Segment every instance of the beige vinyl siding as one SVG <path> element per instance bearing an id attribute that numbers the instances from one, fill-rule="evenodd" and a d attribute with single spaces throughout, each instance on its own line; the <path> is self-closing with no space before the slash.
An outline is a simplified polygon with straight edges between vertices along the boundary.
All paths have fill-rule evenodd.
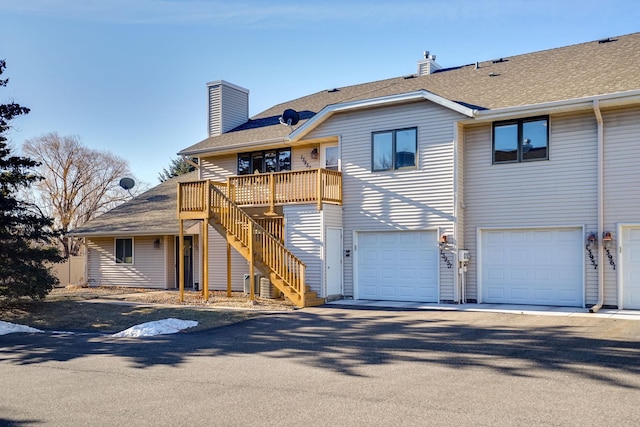
<path id="1" fill-rule="evenodd" d="M 604 136 L 604 231 L 609 231 L 613 233 L 616 246 L 620 244 L 620 236 L 616 235 L 618 224 L 640 224 L 640 150 L 640 107 L 631 109 L 603 112 Z M 600 263 L 604 268 L 605 297 L 603 302 L 607 305 L 618 305 L 617 296 L 617 275 L 618 271 L 613 269 L 605 252 L 605 259 Z M 610 251 L 617 269 L 620 264 L 620 252 L 614 249 Z"/>
<path id="2" fill-rule="evenodd" d="M 322 209 L 323 215 L 323 227 L 342 228 L 342 206 L 330 204 L 324 204 Z"/>
<path id="3" fill-rule="evenodd" d="M 415 103 L 335 115 L 310 134 L 309 138 L 337 135 L 341 137 L 340 152 L 343 175 L 343 200 L 344 248 L 353 250 L 352 256 L 344 259 L 344 287 L 346 296 L 354 296 L 353 259 L 356 254 L 353 239 L 353 231 L 424 230 L 441 228 L 443 232 L 452 233 L 453 207 L 453 124 L 461 115 L 443 107 L 426 101 Z M 406 128 L 418 127 L 418 169 L 371 173 L 371 132 Z M 441 263 L 441 300 L 453 299 L 452 270 Z"/>
<path id="4" fill-rule="evenodd" d="M 200 175 L 201 179 L 210 179 L 216 181 L 226 181 L 227 177 L 230 176 L 236 175 L 237 167 L 237 157 L 236 153 L 231 155 L 228 155 L 212 157 L 205 157 L 201 159 L 201 168 Z"/>
<path id="5" fill-rule="evenodd" d="M 577 115 L 550 116 L 550 157 L 548 161 L 541 161 L 492 165 L 492 131 L 491 124 L 466 128 L 464 138 L 464 161 L 465 165 L 464 188 L 465 243 L 471 254 L 471 260 L 467 277 L 467 298 L 477 299 L 477 271 L 478 253 L 477 230 L 481 227 L 585 226 L 586 231 L 597 231 L 597 208 L 596 199 L 597 177 L 597 136 L 595 115 L 586 113 Z M 585 252 L 586 284 L 586 304 L 594 304 L 597 298 L 597 276 Z"/>
<path id="6" fill-rule="evenodd" d="M 294 147 L 292 150 L 292 170 L 296 171 L 298 170 L 315 169 L 320 168 L 320 155 L 318 151 L 317 158 L 313 159 L 311 156 L 311 152 L 315 147 L 319 150 L 319 146 L 313 146 L 311 147 L 308 146 L 304 147 Z"/>
<path id="7" fill-rule="evenodd" d="M 219 234 L 209 225 L 209 290 L 227 290 L 227 243 L 224 237 Z M 242 292 L 244 287 L 244 275 L 249 273 L 248 261 L 233 248 L 231 250 L 231 269 L 232 291 Z"/>
<path id="8" fill-rule="evenodd" d="M 306 283 L 312 290 L 322 295 L 321 283 L 322 273 L 322 211 L 319 211 L 315 205 L 290 205 L 284 207 L 285 225 L 285 239 L 287 248 L 306 265 L 305 277 Z"/>
<path id="9" fill-rule="evenodd" d="M 116 264 L 114 260 L 115 238 L 92 238 L 87 240 L 88 254 L 89 286 L 111 286 L 157 288 L 162 289 L 166 288 L 165 277 L 164 250 L 160 248 L 154 248 L 153 243 L 157 236 L 133 237 L 134 264 Z M 130 236 L 121 236 L 118 238 L 127 238 Z"/>

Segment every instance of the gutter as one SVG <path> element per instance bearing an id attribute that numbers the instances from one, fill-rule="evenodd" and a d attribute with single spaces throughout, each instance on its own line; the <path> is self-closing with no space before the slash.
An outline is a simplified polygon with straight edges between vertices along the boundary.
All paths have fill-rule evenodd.
<path id="1" fill-rule="evenodd" d="M 598 270 L 598 299 L 596 304 L 589 309 L 589 313 L 595 313 L 602 308 L 604 301 L 604 265 L 603 267 L 604 251 L 602 240 L 604 229 L 604 193 L 603 189 L 604 185 L 604 178 L 603 176 L 604 162 L 603 156 L 604 152 L 604 125 L 598 98 L 593 99 L 593 108 L 597 123 L 597 215 L 598 228 L 597 235 L 600 242 L 598 245 L 598 263 L 600 264 Z"/>
<path id="2" fill-rule="evenodd" d="M 473 123 L 479 123 L 483 121 L 490 121 L 498 119 L 502 119 L 529 114 L 555 113 L 564 111 L 589 110 L 594 109 L 594 101 L 599 104 L 598 109 L 608 107 L 640 103 L 640 90 L 634 90 L 607 94 L 590 96 L 565 100 L 503 108 L 482 110 L 475 110 L 473 119 L 463 122 L 464 124 Z"/>

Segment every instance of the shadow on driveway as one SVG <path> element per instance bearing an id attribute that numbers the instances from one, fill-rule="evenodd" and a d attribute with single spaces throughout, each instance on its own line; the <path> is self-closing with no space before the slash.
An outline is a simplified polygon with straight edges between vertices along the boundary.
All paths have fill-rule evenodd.
<path id="1" fill-rule="evenodd" d="M 53 361 L 62 362 L 94 355 L 108 354 L 126 359 L 137 369 L 160 365 L 176 366 L 187 362 L 187 358 L 256 355 L 278 358 L 289 358 L 292 362 L 311 366 L 350 376 L 362 376 L 359 366 L 398 363 L 437 364 L 456 369 L 489 369 L 507 375 L 527 377 L 536 375 L 536 370 L 554 371 L 574 374 L 613 386 L 637 389 L 636 383 L 624 380 L 640 373 L 640 345 L 637 339 L 626 338 L 640 336 L 640 322 L 594 319 L 551 318 L 491 313 L 473 313 L 382 311 L 319 308 L 265 316 L 228 326 L 202 331 L 144 338 L 119 339 L 95 334 L 10 334 L 0 338 L 0 363 L 27 365 Z"/>

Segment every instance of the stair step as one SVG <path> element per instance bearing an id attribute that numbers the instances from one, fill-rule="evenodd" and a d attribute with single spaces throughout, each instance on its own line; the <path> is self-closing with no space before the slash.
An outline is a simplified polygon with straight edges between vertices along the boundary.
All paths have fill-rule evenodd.
<path id="1" fill-rule="evenodd" d="M 325 304 L 325 299 L 323 298 L 316 297 L 314 298 L 306 298 L 305 301 L 305 306 L 307 307 L 311 307 L 320 306 Z"/>

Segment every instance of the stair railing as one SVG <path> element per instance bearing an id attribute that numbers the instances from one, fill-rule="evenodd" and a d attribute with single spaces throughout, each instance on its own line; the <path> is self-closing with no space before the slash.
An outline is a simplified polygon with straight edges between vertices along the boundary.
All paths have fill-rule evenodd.
<path id="1" fill-rule="evenodd" d="M 246 248 L 250 247 L 250 239 L 252 239 L 254 255 L 258 256 L 259 261 L 287 285 L 293 294 L 297 294 L 302 307 L 305 302 L 305 264 L 286 248 L 277 238 L 272 235 L 232 201 L 225 193 L 225 184 L 212 182 L 210 180 L 209 192 L 211 214 L 215 220 L 236 239 L 242 243 Z"/>

